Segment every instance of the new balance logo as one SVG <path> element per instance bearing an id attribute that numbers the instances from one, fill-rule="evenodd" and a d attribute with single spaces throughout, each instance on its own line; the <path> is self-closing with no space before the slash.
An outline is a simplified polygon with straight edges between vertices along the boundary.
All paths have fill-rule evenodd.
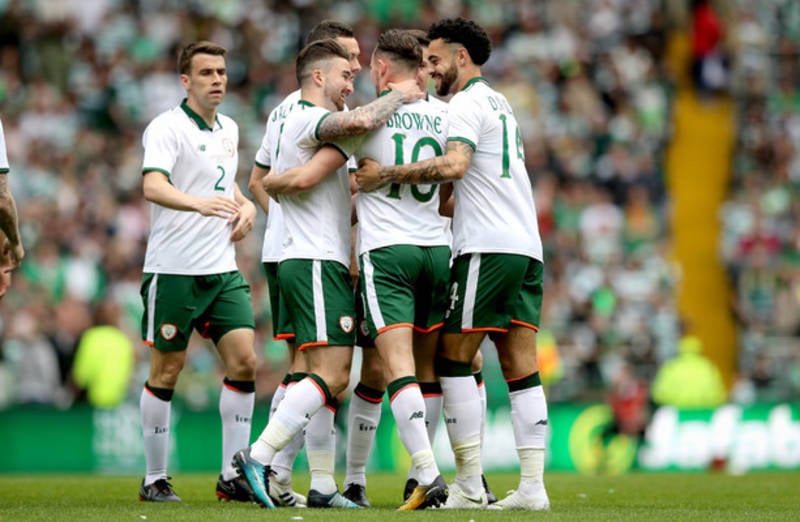
<path id="1" fill-rule="evenodd" d="M 240 423 L 248 423 L 252 420 L 248 417 L 241 416 L 237 414 L 235 416 L 235 422 Z"/>
<path id="2" fill-rule="evenodd" d="M 359 423 L 358 427 L 359 431 L 364 432 L 375 431 L 377 427 L 374 425 L 369 424 Z"/>
<path id="3" fill-rule="evenodd" d="M 537 425 L 542 425 L 547 426 L 548 424 L 548 420 L 546 419 L 541 419 L 534 424 Z"/>
<path id="4" fill-rule="evenodd" d="M 416 419 L 424 419 L 424 412 L 420 410 L 416 411 L 417 412 L 412 413 L 408 420 L 410 421 Z"/>
<path id="5" fill-rule="evenodd" d="M 168 427 L 162 427 L 156 426 L 154 430 L 154 434 L 163 434 L 168 432 Z"/>
<path id="6" fill-rule="evenodd" d="M 457 423 L 457 419 L 453 417 L 446 417 L 445 419 L 445 423 L 448 424 L 455 424 Z"/>

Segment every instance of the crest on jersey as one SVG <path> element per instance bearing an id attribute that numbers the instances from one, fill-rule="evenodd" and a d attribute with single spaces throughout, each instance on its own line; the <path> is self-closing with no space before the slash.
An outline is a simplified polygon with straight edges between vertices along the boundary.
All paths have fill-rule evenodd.
<path id="1" fill-rule="evenodd" d="M 178 332 L 177 327 L 173 324 L 167 323 L 163 323 L 160 328 L 160 333 L 163 338 L 168 341 L 173 340 L 176 336 Z"/>
<path id="2" fill-rule="evenodd" d="M 349 316 L 341 316 L 339 319 L 339 325 L 342 330 L 346 333 L 351 333 L 354 328 L 354 321 L 353 317 Z"/>
<path id="3" fill-rule="evenodd" d="M 225 154 L 229 157 L 233 157 L 235 152 L 235 148 L 233 143 L 231 139 L 225 137 L 222 141 L 222 146 Z"/>

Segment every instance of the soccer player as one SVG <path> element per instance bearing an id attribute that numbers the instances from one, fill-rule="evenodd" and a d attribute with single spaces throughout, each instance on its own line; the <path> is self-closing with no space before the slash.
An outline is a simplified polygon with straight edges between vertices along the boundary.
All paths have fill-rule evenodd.
<path id="1" fill-rule="evenodd" d="M 144 196 L 151 204 L 151 227 L 143 270 L 142 297 L 145 308 L 142 321 L 143 340 L 150 346 L 150 372 L 141 395 L 140 405 L 147 471 L 139 492 L 140 500 L 170 502 L 180 501 L 168 481 L 167 468 L 169 444 L 171 400 L 179 374 L 185 362 L 187 345 L 193 329 L 211 339 L 220 355 L 225 371 L 219 406 L 222 423 L 222 468 L 215 492 L 220 499 L 249 501 L 251 494 L 246 483 L 238 477 L 231 461 L 235 452 L 248 445 L 254 401 L 256 358 L 254 347 L 254 320 L 248 284 L 237 269 L 234 244 L 251 230 L 256 213 L 255 206 L 242 195 L 235 181 L 238 164 L 238 128 L 234 120 L 216 111 L 226 92 L 227 78 L 224 48 L 212 42 L 203 41 L 186 45 L 179 54 L 178 71 L 187 96 L 178 106 L 157 116 L 144 131 L 143 186 Z"/>
<path id="2" fill-rule="evenodd" d="M 447 488 L 435 462 L 425 424 L 425 403 L 415 375 L 414 346 L 435 346 L 444 315 L 450 254 L 449 241 L 439 214 L 439 202 L 436 184 L 426 187 L 393 185 L 387 192 L 360 194 L 357 200 L 359 227 L 360 290 L 370 336 L 374 339 L 380 358 L 384 362 L 383 376 L 388 383 L 390 401 L 401 439 L 412 457 L 412 464 L 420 483 L 400 509 L 409 510 L 439 505 L 446 498 Z M 441 154 L 445 147 L 446 114 L 443 106 L 420 100 L 400 108 L 384 126 L 368 135 L 365 142 L 357 147 L 356 158 L 367 157 L 389 164 Z M 417 81 L 423 51 L 416 39 L 405 31 L 394 29 L 381 34 L 371 60 L 371 78 L 378 94 L 387 93 L 390 82 Z M 346 161 L 337 151 L 328 148 L 320 151 L 304 168 L 315 177 L 340 166 Z M 416 295 L 425 295 L 425 299 L 416 299 Z"/>
<path id="3" fill-rule="evenodd" d="M 300 98 L 300 90 L 296 89 L 270 112 L 266 125 L 265 133 L 252 168 L 248 187 L 257 202 L 267 214 L 267 222 L 262 251 L 262 261 L 267 280 L 273 324 L 274 339 L 285 340 L 289 351 L 290 363 L 289 371 L 273 395 L 270 407 L 270 416 L 274 414 L 287 389 L 306 376 L 308 372 L 304 357 L 298 357 L 293 331 L 280 297 L 277 274 L 278 264 L 285 239 L 285 227 L 281 205 L 263 190 L 262 180 L 269 172 L 279 151 L 277 147 L 281 129 L 286 119 Z M 291 477 L 294 461 L 303 444 L 303 433 L 299 434 L 276 455 L 272 463 L 272 474 L 269 478 L 269 492 L 275 506 L 304 507 L 307 498 L 291 489 Z M 350 63 L 352 74 L 357 75 L 361 68 L 359 60 L 360 50 L 352 29 L 348 25 L 331 20 L 324 20 L 315 26 L 306 37 L 306 43 L 333 37 L 351 53 Z M 346 125 L 326 128 L 329 133 L 341 132 Z M 316 457 L 312 451 L 308 458 L 313 462 Z"/>
<path id="4" fill-rule="evenodd" d="M 262 254 L 262 259 L 267 277 L 276 338 L 288 340 L 292 367 L 273 397 L 271 408 L 271 416 L 275 412 L 287 389 L 306 376 L 308 371 L 304 357 L 297 357 L 293 331 L 280 296 L 277 274 L 278 264 L 285 239 L 285 226 L 280 204 L 265 193 L 262 181 L 280 154 L 278 142 L 282 127 L 302 96 L 299 89 L 289 95 L 269 115 L 263 140 L 250 175 L 249 188 L 269 216 Z M 375 101 L 355 111 L 335 112 L 325 119 L 318 130 L 320 139 L 333 140 L 350 135 L 362 134 L 383 124 L 393 111 L 403 103 L 418 96 L 418 90 L 408 81 L 389 96 Z M 272 462 L 272 474 L 269 479 L 269 492 L 275 505 L 292 506 L 303 506 L 307 499 L 291 489 L 291 473 L 293 462 L 303 443 L 302 434 L 299 434 L 276 455 Z M 345 24 L 327 19 L 311 29 L 306 39 L 308 43 L 332 37 L 350 52 L 351 73 L 354 78 L 362 68 L 359 61 L 360 49 L 352 29 Z M 317 461 L 326 459 L 330 429 L 315 422 L 306 427 L 306 437 L 311 442 L 308 448 L 310 466 L 316 466 Z"/>
<path id="5" fill-rule="evenodd" d="M 427 427 L 429 440 L 433 445 L 439 421 L 442 415 L 442 394 L 441 387 L 434 369 L 434 360 L 436 344 L 416 344 L 414 352 L 416 373 L 425 403 L 425 422 Z M 422 58 L 423 74 L 418 77 L 420 89 L 427 92 L 427 84 L 433 73 L 433 68 L 429 60 L 429 40 L 426 31 L 418 29 L 408 29 L 408 33 L 416 38 L 422 49 Z M 448 239 L 448 244 L 452 243 L 451 222 L 453 212 L 452 183 L 441 184 L 439 213 L 444 217 L 445 229 Z M 478 384 L 482 407 L 482 419 L 481 442 L 482 447 L 486 413 L 486 394 L 481 372 L 482 362 L 482 354 L 478 349 L 472 363 L 473 374 Z M 407 499 L 419 483 L 413 465 L 409 470 L 409 477 L 404 487 L 403 500 Z M 483 484 L 489 504 L 495 502 L 497 498 L 489 487 L 484 477 L 482 477 Z M 447 103 L 434 96 L 427 95 L 427 101 L 440 106 L 446 111 Z"/>
<path id="6" fill-rule="evenodd" d="M 269 194 L 280 194 L 286 225 L 287 237 L 278 270 L 278 280 L 299 349 L 305 355 L 310 374 L 289 389 L 261 435 L 249 448 L 235 454 L 235 463 L 254 491 L 256 500 L 264 507 L 274 507 L 267 491 L 269 467 L 276 453 L 312 421 L 333 427 L 333 416 L 336 406 L 335 398 L 348 384 L 354 339 L 355 313 L 349 272 L 351 203 L 349 175 L 345 166 L 312 179 L 286 175 L 288 169 L 304 164 L 325 142 L 320 139 L 320 130 L 345 107 L 345 98 L 353 91 L 350 53 L 335 40 L 329 39 L 310 43 L 298 54 L 296 72 L 301 89 L 301 98 L 283 125 L 274 171 L 264 179 L 264 187 Z M 308 497 L 308 507 L 361 507 L 342 497 L 333 478 L 334 442 L 330 439 L 326 462 L 320 461 L 320 467 L 311 466 L 311 487 Z M 347 117 L 365 121 L 379 113 L 374 106 L 354 110 Z M 394 97 L 402 100 L 404 94 L 395 92 Z M 350 153 L 341 152 L 345 160 Z"/>
<path id="7" fill-rule="evenodd" d="M 456 480 L 451 486 L 445 508 L 484 509 L 488 503 L 481 481 L 480 442 L 481 419 L 479 391 L 471 370 L 471 362 L 487 332 L 493 335 L 510 395 L 513 427 L 522 472 L 518 489 L 490 507 L 497 509 L 549 510 L 549 501 L 543 481 L 544 453 L 548 419 L 547 407 L 536 360 L 536 340 L 542 297 L 543 256 L 530 180 L 525 168 L 521 137 L 513 112 L 504 96 L 491 88 L 479 69 L 488 60 L 491 50 L 490 38 L 482 28 L 468 19 L 443 19 L 429 28 L 430 56 L 438 95 L 453 94 L 448 110 L 449 128 L 445 155 L 412 164 L 383 167 L 374 162 L 365 162 L 356 175 L 361 190 L 371 190 L 389 183 L 427 184 L 454 181 L 455 206 L 453 220 L 454 259 L 449 296 L 450 302 L 436 364 L 444 396 L 444 407 L 449 438 L 456 457 Z"/>
<path id="8" fill-rule="evenodd" d="M 369 329 L 384 365 L 384 372 L 391 405 L 400 437 L 410 455 L 419 484 L 399 510 L 410 510 L 437 506 L 446 499 L 447 488 L 435 462 L 425 423 L 425 403 L 416 376 L 413 347 L 422 345 L 435 346 L 444 315 L 450 254 L 449 241 L 439 215 L 439 202 L 436 185 L 404 185 L 394 184 L 379 192 L 358 195 L 360 287 Z M 447 120 L 443 107 L 422 100 L 400 108 L 385 126 L 371 134 L 355 153 L 357 158 L 372 158 L 383 164 L 393 165 L 440 155 L 444 151 Z M 390 82 L 416 78 L 422 63 L 422 50 L 415 37 L 402 30 L 389 30 L 381 35 L 371 60 L 371 77 L 379 95 Z"/>
<path id="9" fill-rule="evenodd" d="M 10 170 L 5 143 L 5 137 L 1 121 L 0 123 L 0 230 L 3 236 L 0 254 L 0 300 L 4 296 L 11 284 L 11 272 L 19 266 L 24 256 L 24 249 L 22 245 L 19 230 L 16 204 L 8 185 L 8 174 Z"/>

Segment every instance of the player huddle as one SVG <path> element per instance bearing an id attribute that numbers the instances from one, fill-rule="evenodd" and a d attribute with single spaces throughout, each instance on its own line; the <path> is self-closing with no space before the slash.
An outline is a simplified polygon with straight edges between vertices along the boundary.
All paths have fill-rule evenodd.
<path id="1" fill-rule="evenodd" d="M 375 436 L 383 393 L 388 394 L 398 433 L 412 460 L 400 510 L 431 508 L 549 510 L 543 475 L 548 410 L 536 363 L 536 338 L 542 301 L 543 257 L 531 187 L 516 120 L 504 96 L 491 88 L 479 71 L 492 51 L 487 33 L 471 20 L 456 18 L 437 21 L 427 31 L 391 29 L 381 34 L 369 61 L 377 99 L 351 111 L 345 105 L 360 67 L 358 43 L 350 27 L 328 20 L 313 28 L 295 62 L 299 88 L 271 112 L 250 178 L 249 190 L 268 216 L 262 259 L 269 289 L 275 337 L 288 341 L 292 367 L 274 396 L 269 421 L 255 441 L 249 443 L 256 362 L 249 288 L 236 268 L 234 244 L 251 230 L 257 209 L 235 185 L 238 137 L 236 123 L 215 111 L 226 91 L 224 49 L 210 42 L 195 43 L 183 49 L 178 65 L 187 97 L 178 107 L 155 118 L 144 132 L 144 194 L 153 203 L 142 293 L 146 309 L 142 323 L 143 338 L 151 345 L 151 372 L 142 392 L 141 407 L 147 470 L 140 492 L 141 500 L 179 501 L 167 478 L 170 402 L 192 329 L 210 337 L 220 354 L 226 374 L 220 400 L 223 435 L 223 467 L 216 487 L 219 499 L 254 501 L 263 507 L 294 506 L 345 508 L 369 507 L 364 467 Z M 486 396 L 480 383 L 480 344 L 488 333 L 495 343 L 508 389 L 521 474 L 518 488 L 501 500 L 492 499 L 479 462 Z M 334 479 L 335 441 L 334 414 L 347 389 L 354 344 L 364 347 L 361 377 L 353 395 L 348 416 L 348 467 L 342 494 Z M 448 485 L 440 473 L 430 444 L 442 413 L 455 456 L 456 480 Z M 312 480 L 307 498 L 291 489 L 291 471 L 296 454 L 305 445 Z M 447 104 L 423 92 L 432 77 L 438 96 L 453 96 Z"/>

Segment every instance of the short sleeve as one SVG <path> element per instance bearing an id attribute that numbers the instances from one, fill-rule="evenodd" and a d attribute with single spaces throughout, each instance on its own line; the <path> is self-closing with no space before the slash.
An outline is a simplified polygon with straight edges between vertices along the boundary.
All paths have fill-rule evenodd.
<path id="1" fill-rule="evenodd" d="M 10 169 L 8 161 L 5 139 L 4 132 L 2 125 L 2 122 L 0 122 L 0 173 L 8 173 Z"/>
<path id="2" fill-rule="evenodd" d="M 480 123 L 482 117 L 480 104 L 472 102 L 469 97 L 463 96 L 456 96 L 451 101 L 447 111 L 448 121 L 448 141 L 461 141 L 470 145 L 475 151 L 479 141 L 479 136 L 478 131 L 481 127 Z"/>
<path id="3" fill-rule="evenodd" d="M 143 138 L 144 155 L 142 172 L 153 171 L 158 171 L 163 173 L 168 176 L 171 174 L 178 156 L 178 143 L 174 131 L 162 120 L 153 120 L 144 131 Z"/>

